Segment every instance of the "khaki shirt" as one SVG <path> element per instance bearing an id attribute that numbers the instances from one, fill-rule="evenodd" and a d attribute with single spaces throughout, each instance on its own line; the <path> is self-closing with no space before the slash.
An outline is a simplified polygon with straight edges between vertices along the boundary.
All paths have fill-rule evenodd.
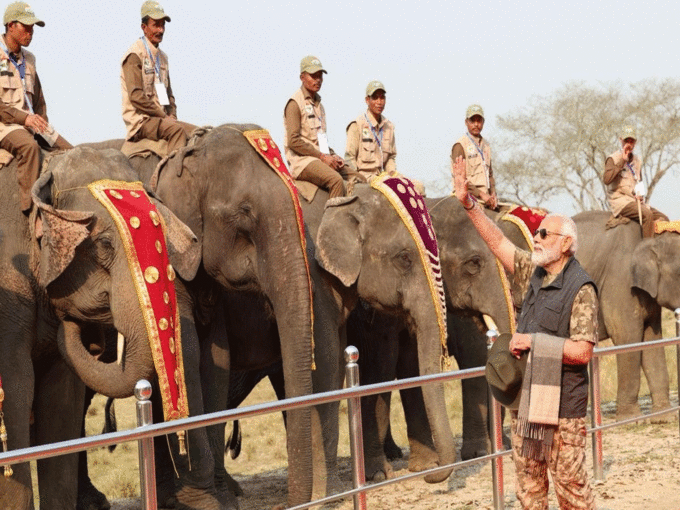
<path id="1" fill-rule="evenodd" d="M 317 94 L 313 96 L 302 86 L 290 98 L 284 110 L 284 144 L 285 154 L 292 176 L 296 179 L 309 163 L 318 159 L 321 155 L 318 137 L 319 132 L 327 133 L 325 109 L 321 103 L 321 97 Z M 288 122 L 286 120 L 286 114 L 297 114 L 297 110 L 288 109 L 288 104 L 292 101 L 297 105 L 299 112 L 300 128 L 299 132 L 289 132 Z M 309 150 L 295 150 L 301 145 L 310 145 Z"/>
<path id="2" fill-rule="evenodd" d="M 36 63 L 34 55 L 27 50 L 21 49 L 18 64 L 25 63 L 25 77 L 23 85 L 18 69 L 14 65 L 4 50 L 0 47 L 0 140 L 11 132 L 18 129 L 26 129 L 32 131 L 24 126 L 26 119 L 31 113 L 29 105 L 26 101 L 26 94 L 33 107 L 33 112 L 47 120 L 46 106 L 36 69 Z M 2 46 L 7 47 L 3 35 Z"/>
<path id="3" fill-rule="evenodd" d="M 381 154 L 382 156 L 382 168 L 390 174 L 394 174 L 396 170 L 396 145 L 394 133 L 394 125 L 382 115 L 380 123 L 369 110 L 359 116 L 347 126 L 347 136 L 345 158 L 347 165 L 367 178 L 373 175 L 378 175 L 381 171 Z"/>
<path id="4" fill-rule="evenodd" d="M 466 173 L 468 180 L 468 189 L 471 194 L 484 203 L 481 199 L 481 191 L 491 194 L 495 193 L 495 181 L 493 175 L 490 146 L 482 136 L 477 145 L 467 133 L 458 139 L 452 148 L 452 164 L 458 156 L 464 156 L 466 164 Z"/>
<path id="5" fill-rule="evenodd" d="M 641 180 L 641 160 L 634 154 L 633 161 L 627 165 L 623 158 L 623 152 L 620 150 L 608 157 L 605 163 L 605 173 L 603 179 L 606 186 L 607 196 L 608 202 L 614 216 L 618 216 L 624 207 L 636 200 L 634 190 L 636 183 Z"/>
<path id="6" fill-rule="evenodd" d="M 131 140 L 142 125 L 144 121 L 151 117 L 158 117 L 163 118 L 169 115 L 176 115 L 176 108 L 175 101 L 170 84 L 168 58 L 166 54 L 147 40 L 147 45 L 139 38 L 128 50 L 121 61 L 121 73 L 122 113 L 126 128 L 126 139 Z M 166 88 L 170 104 L 162 107 L 156 93 L 155 83 L 158 79 Z M 160 77 L 156 77 L 155 63 L 157 55 L 160 63 Z M 149 56 L 146 46 L 150 49 L 153 59 Z"/>

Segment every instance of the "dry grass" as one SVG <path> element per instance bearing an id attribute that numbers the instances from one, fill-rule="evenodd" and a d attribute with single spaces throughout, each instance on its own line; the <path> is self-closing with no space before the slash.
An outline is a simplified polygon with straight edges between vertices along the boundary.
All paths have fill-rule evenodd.
<path id="1" fill-rule="evenodd" d="M 280 413 L 250 419 L 243 423 L 243 445 L 240 457 L 235 460 L 227 459 L 227 468 L 232 474 L 250 476 L 265 470 L 269 471 L 279 468 L 285 468 L 287 459 L 283 421 Z M 138 456 L 136 442 L 119 445 L 113 455 L 103 448 L 91 451 L 89 457 L 90 474 L 96 486 L 111 499 L 137 497 L 139 492 Z M 614 356 L 607 356 L 601 360 L 602 374 L 602 402 L 614 401 L 616 394 L 616 362 Z M 456 381 L 446 385 L 448 412 L 454 434 L 461 435 L 461 421 L 460 382 Z M 392 429 L 396 442 L 401 445 L 407 444 L 406 429 L 401 408 L 399 394 L 395 392 L 393 396 L 392 417 Z M 97 395 L 93 406 L 88 414 L 86 426 L 88 435 L 98 434 L 102 429 L 105 398 Z M 116 403 L 119 430 L 135 427 L 134 397 Z M 274 400 L 275 395 L 268 381 L 262 381 L 242 406 Z M 340 439 L 339 456 L 349 457 L 349 445 L 346 403 L 342 402 L 340 413 Z M 671 388 L 677 388 L 677 361 L 675 348 L 667 348 L 666 357 L 671 379 Z M 676 336 L 673 314 L 664 309 L 664 337 Z M 647 384 L 643 377 L 641 395 L 648 394 Z"/>

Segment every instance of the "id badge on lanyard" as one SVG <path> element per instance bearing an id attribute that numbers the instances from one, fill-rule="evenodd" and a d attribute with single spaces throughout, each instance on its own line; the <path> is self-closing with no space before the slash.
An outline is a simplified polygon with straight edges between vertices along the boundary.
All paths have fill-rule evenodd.
<path id="1" fill-rule="evenodd" d="M 319 151 L 325 154 L 330 154 L 330 150 L 328 141 L 327 134 L 321 130 L 319 130 L 317 136 L 317 137 L 319 144 Z"/>
<path id="2" fill-rule="evenodd" d="M 167 93 L 167 89 L 163 83 L 159 81 L 155 81 L 154 83 L 156 95 L 158 99 L 161 106 L 169 106 L 170 104 L 169 98 Z"/>

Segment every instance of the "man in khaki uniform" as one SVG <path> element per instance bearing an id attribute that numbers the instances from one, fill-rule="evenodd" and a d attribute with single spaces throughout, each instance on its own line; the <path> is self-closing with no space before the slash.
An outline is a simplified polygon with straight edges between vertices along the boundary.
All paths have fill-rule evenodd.
<path id="1" fill-rule="evenodd" d="M 620 138 L 622 149 L 609 156 L 605 162 L 605 171 L 603 180 L 607 188 L 607 196 L 610 208 L 615 217 L 622 216 L 641 222 L 643 238 L 652 237 L 654 233 L 654 221 L 659 220 L 669 221 L 667 216 L 645 203 L 646 189 L 642 179 L 640 158 L 633 153 L 637 137 L 634 126 L 627 125 L 623 127 Z"/>
<path id="2" fill-rule="evenodd" d="M 177 109 L 170 82 L 168 56 L 158 48 L 164 34 L 166 21 L 171 21 L 158 2 L 150 0 L 144 2 L 141 8 L 142 23 L 141 27 L 144 35 L 131 46 L 123 57 L 121 65 L 121 83 L 123 110 L 123 118 L 126 128 L 126 140 L 134 142 L 144 139 L 156 141 L 167 140 L 169 152 L 187 145 L 188 135 L 197 127 L 177 120 Z"/>
<path id="3" fill-rule="evenodd" d="M 327 135 L 325 111 L 318 93 L 323 82 L 323 76 L 326 72 L 318 58 L 310 55 L 302 59 L 300 66 L 300 78 L 302 85 L 287 102 L 284 112 L 284 147 L 291 174 L 296 179 L 310 182 L 328 191 L 331 198 L 345 195 L 345 186 L 342 178 L 346 175 L 345 162 L 329 147 Z"/>
<path id="4" fill-rule="evenodd" d="M 17 160 L 17 174 L 20 190 L 20 203 L 22 211 L 26 213 L 31 209 L 31 188 L 39 175 L 40 169 L 40 148 L 59 150 L 73 147 L 55 132 L 48 122 L 45 102 L 40 81 L 36 71 L 36 61 L 34 55 L 25 49 L 32 41 L 34 25 L 44 27 L 45 23 L 36 17 L 30 6 L 24 2 L 14 2 L 7 7 L 3 19 L 5 29 L 0 50 L 0 147 L 13 155 Z"/>
<path id="5" fill-rule="evenodd" d="M 392 175 L 396 174 L 396 145 L 394 131 L 394 125 L 382 115 L 386 104 L 386 91 L 384 85 L 379 81 L 371 81 L 367 86 L 365 99 L 368 109 L 348 125 L 345 158 L 347 165 L 353 170 L 357 171 L 367 178 L 385 171 Z"/>
<path id="6" fill-rule="evenodd" d="M 452 166 L 458 156 L 462 156 L 465 161 L 468 180 L 468 191 L 487 208 L 495 210 L 498 206 L 492 167 L 490 146 L 481 134 L 484 124 L 484 113 L 481 106 L 474 104 L 467 108 L 465 122 L 468 131 L 453 145 L 451 155 Z"/>

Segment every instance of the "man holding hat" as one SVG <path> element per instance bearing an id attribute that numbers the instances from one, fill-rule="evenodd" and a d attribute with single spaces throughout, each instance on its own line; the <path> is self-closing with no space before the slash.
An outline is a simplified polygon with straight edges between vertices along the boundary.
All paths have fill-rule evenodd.
<path id="1" fill-rule="evenodd" d="M 492 168 L 490 147 L 481 134 L 484 124 L 484 112 L 480 105 L 474 104 L 467 107 L 465 121 L 467 131 L 452 147 L 451 157 L 452 165 L 460 155 L 465 161 L 468 180 L 468 191 L 485 207 L 495 210 L 498 204 Z"/>
<path id="2" fill-rule="evenodd" d="M 40 81 L 36 71 L 36 61 L 34 55 L 25 49 L 32 41 L 34 25 L 44 27 L 45 23 L 36 16 L 30 6 L 24 2 L 15 2 L 7 6 L 3 20 L 5 30 L 0 48 L 0 81 L 3 85 L 0 89 L 0 147 L 13 155 L 17 160 L 17 175 L 20 191 L 20 203 L 23 213 L 29 213 L 31 206 L 31 187 L 38 177 L 40 170 L 40 147 L 49 150 L 59 150 L 73 148 L 68 142 L 54 131 L 47 118 L 46 105 Z"/>
<path id="3" fill-rule="evenodd" d="M 639 221 L 642 227 L 642 234 L 644 238 L 653 237 L 654 231 L 654 221 L 659 220 L 669 221 L 667 216 L 645 203 L 646 189 L 641 173 L 642 167 L 640 158 L 633 153 L 637 137 L 635 129 L 632 125 L 627 125 L 622 128 L 620 137 L 621 149 L 608 157 L 605 162 L 605 171 L 603 180 L 607 188 L 607 198 L 614 217 L 624 217 Z"/>
<path id="4" fill-rule="evenodd" d="M 492 385 L 492 391 L 513 392 L 500 400 L 512 409 L 512 433 L 513 453 L 516 469 L 516 489 L 518 499 L 524 509 L 548 509 L 549 470 L 561 509 L 594 509 L 594 497 L 588 480 L 585 462 L 586 427 L 585 421 L 588 397 L 588 365 L 597 339 L 598 300 L 596 286 L 574 257 L 578 243 L 576 226 L 569 216 L 547 215 L 534 235 L 534 252 L 530 253 L 515 246 L 486 215 L 468 190 L 469 183 L 463 157 L 459 156 L 453 163 L 454 191 L 470 219 L 490 249 L 514 279 L 524 296 L 516 332 L 511 337 L 502 335 L 492 348 L 487 365 L 488 382 Z M 518 371 L 515 367 L 501 366 L 512 357 L 520 360 L 526 357 L 521 386 L 512 382 Z"/>
<path id="5" fill-rule="evenodd" d="M 123 118 L 126 128 L 126 140 L 134 142 L 144 139 L 156 141 L 165 139 L 168 144 L 167 150 L 170 152 L 187 144 L 188 136 L 196 126 L 177 120 L 177 109 L 170 82 L 168 56 L 158 48 L 164 36 L 166 22 L 171 22 L 170 17 L 166 15 L 161 5 L 156 0 L 148 0 L 143 3 L 141 9 L 141 27 L 144 35 L 130 47 L 122 59 L 121 68 L 121 81 Z"/>
<path id="6" fill-rule="evenodd" d="M 382 82 L 375 80 L 367 84 L 365 101 L 369 108 L 348 125 L 345 158 L 348 166 L 353 170 L 357 171 L 367 178 L 373 175 L 377 175 L 385 171 L 392 175 L 396 174 L 396 145 L 394 133 L 394 125 L 382 115 L 386 104 L 386 91 Z"/>
<path id="7" fill-rule="evenodd" d="M 302 85 L 287 102 L 284 111 L 284 147 L 291 174 L 296 179 L 310 182 L 328 191 L 331 198 L 345 196 L 345 187 L 343 179 L 347 171 L 344 160 L 329 147 L 326 125 L 326 116 L 319 92 L 323 82 L 323 76 L 326 72 L 318 58 L 312 55 L 303 58 L 300 64 L 300 78 Z"/>

